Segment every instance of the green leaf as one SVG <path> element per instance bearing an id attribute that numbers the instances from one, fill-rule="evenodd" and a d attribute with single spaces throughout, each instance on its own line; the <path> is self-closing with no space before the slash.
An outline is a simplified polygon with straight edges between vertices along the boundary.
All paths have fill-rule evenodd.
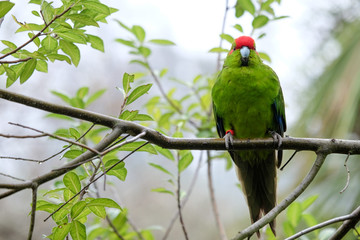
<path id="1" fill-rule="evenodd" d="M 244 31 L 241 25 L 240 24 L 236 24 L 235 23 L 234 28 L 240 32 L 244 32 Z"/>
<path id="2" fill-rule="evenodd" d="M 81 35 L 78 34 L 78 33 L 70 31 L 66 32 L 57 32 L 56 34 L 60 37 L 70 42 L 81 43 L 81 44 L 85 44 L 87 43 L 86 38 Z"/>
<path id="3" fill-rule="evenodd" d="M 72 61 L 75 66 L 78 66 L 80 59 L 80 51 L 78 47 L 73 43 L 65 40 L 60 40 L 60 47 L 62 51 L 70 57 Z"/>
<path id="4" fill-rule="evenodd" d="M 86 102 L 85 105 L 86 106 L 90 105 L 90 104 L 102 96 L 106 91 L 106 89 L 102 89 L 98 91 L 91 95 Z"/>
<path id="5" fill-rule="evenodd" d="M 131 75 L 127 73 L 124 73 L 122 81 L 123 83 L 123 88 L 126 94 L 130 91 L 131 87 L 132 86 L 130 86 L 133 81 L 134 83 L 134 76 L 133 74 Z"/>
<path id="6" fill-rule="evenodd" d="M 169 69 L 165 68 L 161 70 L 159 74 L 159 77 L 163 77 L 165 75 L 167 75 L 165 74 L 169 71 L 167 70 Z"/>
<path id="7" fill-rule="evenodd" d="M 157 151 L 162 155 L 171 160 L 174 161 L 175 159 L 171 151 L 168 149 L 163 148 L 156 145 L 154 146 Z"/>
<path id="8" fill-rule="evenodd" d="M 78 23 L 86 25 L 99 27 L 98 23 L 92 18 L 86 15 L 82 14 L 71 14 L 66 17 L 68 18 L 75 23 Z"/>
<path id="9" fill-rule="evenodd" d="M 81 99 L 82 99 L 88 94 L 89 90 L 89 88 L 87 87 L 82 87 L 77 91 L 76 96 Z"/>
<path id="10" fill-rule="evenodd" d="M 76 220 L 71 222 L 70 234 L 73 240 L 86 240 L 86 229 L 85 225 L 80 222 Z"/>
<path id="11" fill-rule="evenodd" d="M 302 208 L 300 203 L 298 202 L 293 202 L 288 208 L 286 213 L 288 221 L 290 222 L 292 226 L 296 227 L 299 223 L 301 219 L 302 212 Z"/>
<path id="12" fill-rule="evenodd" d="M 104 45 L 103 41 L 100 37 L 88 34 L 86 34 L 88 42 L 91 44 L 91 47 L 102 52 L 104 52 Z"/>
<path id="13" fill-rule="evenodd" d="M 70 212 L 68 206 L 65 206 L 59 209 L 59 207 L 63 204 L 61 203 L 56 206 L 58 206 L 57 208 L 58 210 L 54 213 L 52 217 L 53 219 L 58 225 L 68 221 L 67 217 Z"/>
<path id="14" fill-rule="evenodd" d="M 112 169 L 106 173 L 108 174 L 106 175 L 111 175 L 116 177 L 121 181 L 125 181 L 126 179 L 127 173 L 127 169 L 123 167 L 119 169 L 115 169 L 117 168 L 117 166 L 113 169 Z M 119 164 L 117 165 L 122 165 L 120 164 Z"/>
<path id="15" fill-rule="evenodd" d="M 51 52 L 56 50 L 58 46 L 58 41 L 54 38 L 49 35 L 47 35 L 41 42 L 41 44 L 45 49 L 47 52 Z"/>
<path id="16" fill-rule="evenodd" d="M 51 91 L 52 94 L 58 97 L 64 101 L 64 102 L 69 103 L 70 103 L 70 97 L 68 97 L 68 96 L 64 94 L 53 90 L 54 91 Z"/>
<path id="17" fill-rule="evenodd" d="M 48 65 L 46 61 L 42 60 L 38 60 L 36 65 L 36 69 L 37 71 L 47 73 L 48 71 Z"/>
<path id="18" fill-rule="evenodd" d="M 54 17 L 54 8 L 50 5 L 52 4 L 45 1 L 44 0 L 41 6 L 41 10 L 43 18 L 46 23 L 49 23 Z"/>
<path id="19" fill-rule="evenodd" d="M 16 72 L 12 69 L 4 65 L 3 66 L 5 71 L 7 76 L 8 76 L 6 87 L 9 87 L 10 86 L 15 82 L 17 77 L 16 76 Z"/>
<path id="20" fill-rule="evenodd" d="M 95 198 L 97 199 L 92 199 L 91 201 L 87 203 L 87 207 L 95 207 L 93 206 L 101 207 L 105 207 L 114 208 L 122 210 L 122 209 L 114 200 L 107 198 Z"/>
<path id="21" fill-rule="evenodd" d="M 4 17 L 13 7 L 15 4 L 9 1 L 0 1 L 0 18 Z"/>
<path id="22" fill-rule="evenodd" d="M 73 193 L 75 194 L 81 191 L 81 185 L 80 180 L 77 174 L 73 172 L 68 172 L 68 173 L 64 175 L 63 180 L 64 185 Z"/>
<path id="23" fill-rule="evenodd" d="M 81 135 L 80 134 L 78 130 L 74 128 L 70 128 L 69 131 L 72 137 L 73 135 L 74 139 L 79 139 Z M 80 152 L 82 152 L 81 150 Z"/>
<path id="24" fill-rule="evenodd" d="M 285 221 L 283 224 L 283 227 L 285 235 L 286 236 L 288 237 L 293 235 L 295 234 L 295 230 L 293 226 L 289 221 Z"/>
<path id="25" fill-rule="evenodd" d="M 129 47 L 136 48 L 136 47 L 133 41 L 126 40 L 118 38 L 114 40 L 124 45 Z"/>
<path id="26" fill-rule="evenodd" d="M 152 85 L 153 84 L 145 84 L 147 85 L 143 85 L 139 86 L 132 91 L 128 97 L 127 101 L 127 105 L 133 102 L 140 97 L 149 91 Z"/>
<path id="27" fill-rule="evenodd" d="M 128 121 L 132 121 L 134 117 L 138 114 L 138 110 L 128 111 L 130 110 L 126 110 L 124 111 L 123 111 L 119 117 L 120 119 Z"/>
<path id="28" fill-rule="evenodd" d="M 313 195 L 315 196 L 311 196 L 306 199 L 305 200 L 301 202 L 302 211 L 306 210 L 309 207 L 315 202 L 318 197 L 318 195 Z"/>
<path id="29" fill-rule="evenodd" d="M 48 57 L 50 61 L 54 62 L 56 60 L 62 61 L 66 61 L 69 64 L 71 64 L 71 60 L 68 56 L 60 54 L 48 54 L 47 57 Z"/>
<path id="30" fill-rule="evenodd" d="M 153 192 L 166 193 L 167 194 L 174 195 L 174 193 L 173 192 L 162 187 L 158 188 L 157 188 L 150 190 Z"/>
<path id="31" fill-rule="evenodd" d="M 260 28 L 267 24 L 269 20 L 270 19 L 266 16 L 264 15 L 260 15 L 256 17 L 255 17 L 252 22 L 252 25 L 254 29 Z"/>
<path id="32" fill-rule="evenodd" d="M 318 224 L 314 216 L 310 214 L 303 214 L 303 216 L 302 216 L 306 223 L 308 227 L 314 226 L 314 225 Z"/>
<path id="33" fill-rule="evenodd" d="M 106 212 L 105 207 L 101 206 L 90 206 L 87 208 L 89 208 L 91 212 L 95 214 L 97 216 L 101 218 L 105 219 L 106 215 Z"/>
<path id="34" fill-rule="evenodd" d="M 84 201 L 80 201 L 78 202 L 72 206 L 71 211 L 71 217 L 72 219 L 76 219 L 76 217 L 80 215 L 80 214 L 84 209 L 86 206 L 86 202 Z"/>
<path id="35" fill-rule="evenodd" d="M 72 225 L 68 223 L 64 223 L 64 224 L 57 226 L 56 226 L 54 231 L 52 237 L 53 240 L 61 240 L 65 239 L 65 238 L 68 234 L 70 230 L 71 226 Z"/>
<path id="36" fill-rule="evenodd" d="M 140 54 L 144 56 L 146 59 L 151 53 L 151 52 L 150 48 L 145 47 L 141 46 L 138 48 Z"/>
<path id="37" fill-rule="evenodd" d="M 270 63 L 271 63 L 271 59 L 269 55 L 263 52 L 258 52 L 259 55 L 261 59 L 262 59 L 269 62 Z"/>
<path id="38" fill-rule="evenodd" d="M 20 75 L 20 82 L 21 84 L 25 82 L 26 82 L 33 73 L 36 67 L 37 61 L 36 59 L 29 59 L 31 60 L 27 61 L 23 69 L 23 70 Z"/>
<path id="39" fill-rule="evenodd" d="M 148 41 L 151 43 L 152 43 L 160 45 L 175 45 L 175 43 L 169 40 L 163 39 L 153 39 Z"/>
<path id="40" fill-rule="evenodd" d="M 167 170 L 163 167 L 157 164 L 153 163 L 149 163 L 149 165 L 167 174 L 173 177 L 173 174 Z"/>
<path id="41" fill-rule="evenodd" d="M 16 4 L 8 1 L 7 1 L 1 1 L 0 4 L 0 18 L 4 17 L 14 6 Z"/>
<path id="42" fill-rule="evenodd" d="M 83 153 L 81 150 L 72 149 L 72 150 L 67 151 L 64 155 L 63 157 L 70 159 L 74 159 L 79 156 Z"/>
<path id="43" fill-rule="evenodd" d="M 3 40 L 1 40 L 2 43 L 7 46 L 12 50 L 16 49 L 17 47 L 15 44 L 9 41 Z M 0 3 L 2 3 L 1 1 Z"/>
<path id="44" fill-rule="evenodd" d="M 221 34 L 220 33 L 220 37 L 225 40 L 231 44 L 234 42 L 234 39 L 231 35 L 227 34 L 223 34 L 225 33 Z"/>
<path id="45" fill-rule="evenodd" d="M 93 1 L 85 1 L 81 3 L 81 4 L 87 8 L 87 9 L 92 10 L 96 12 L 101 13 L 106 15 L 110 15 L 110 11 L 109 7 L 101 3 Z"/>
<path id="46" fill-rule="evenodd" d="M 125 145 L 120 147 L 119 150 L 122 151 L 132 151 L 136 149 L 141 146 L 141 145 L 145 143 L 144 141 L 138 141 L 140 142 L 135 142 L 129 143 Z M 145 145 L 137 151 L 144 151 L 149 153 L 154 154 L 156 155 L 157 153 L 156 149 L 150 144 L 146 144 L 148 145 Z"/>
<path id="47" fill-rule="evenodd" d="M 251 0 L 237 0 L 237 2 L 235 8 L 239 8 L 243 9 L 243 10 L 248 12 L 253 15 L 255 14 L 255 7 Z"/>
<path id="48" fill-rule="evenodd" d="M 179 172 L 181 172 L 187 168 L 191 163 L 193 159 L 193 156 L 191 152 L 189 150 L 187 153 L 180 158 L 178 165 Z"/>
<path id="49" fill-rule="evenodd" d="M 209 52 L 217 53 L 228 52 L 229 50 L 223 48 L 217 47 L 215 47 L 211 49 L 210 48 Z"/>
<path id="50" fill-rule="evenodd" d="M 134 25 L 131 29 L 131 31 L 140 42 L 143 43 L 145 39 L 145 31 L 142 27 L 138 25 Z"/>
<path id="51" fill-rule="evenodd" d="M 40 211 L 44 211 L 49 213 L 53 213 L 58 207 L 58 205 L 50 203 L 42 203 L 41 205 L 37 204 L 36 209 L 36 210 Z"/>
<path id="52" fill-rule="evenodd" d="M 150 116 L 146 114 L 136 114 L 133 118 L 132 120 L 135 121 L 154 121 L 154 119 Z"/>

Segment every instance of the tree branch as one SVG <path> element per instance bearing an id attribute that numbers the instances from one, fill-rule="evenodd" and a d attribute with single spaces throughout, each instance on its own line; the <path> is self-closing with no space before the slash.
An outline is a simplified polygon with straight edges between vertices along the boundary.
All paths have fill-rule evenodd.
<path id="1" fill-rule="evenodd" d="M 214 215 L 216 223 L 216 225 L 218 229 L 220 237 L 221 240 L 227 240 L 227 235 L 226 237 L 225 229 L 220 219 L 219 211 L 217 205 L 216 201 L 215 196 L 212 178 L 211 165 L 211 160 L 210 151 L 207 151 L 207 171 L 209 190 L 210 196 L 210 200 Z"/>
<path id="2" fill-rule="evenodd" d="M 244 239 L 251 236 L 261 228 L 272 221 L 278 214 L 284 210 L 308 187 L 315 177 L 324 161 L 328 153 L 328 150 L 322 149 L 317 152 L 316 160 L 311 169 L 307 175 L 300 184 L 296 187 L 294 191 L 287 196 L 283 201 L 264 216 L 253 224 L 247 228 L 236 235 L 232 240 L 239 240 Z"/>
<path id="3" fill-rule="evenodd" d="M 337 230 L 334 235 L 329 238 L 329 240 L 338 240 L 343 239 L 343 238 L 351 229 L 355 227 L 355 226 L 360 220 L 360 206 L 359 206 L 350 214 L 351 218 L 351 219 L 345 221 Z"/>
<path id="4" fill-rule="evenodd" d="M 359 211 L 360 213 L 360 205 L 353 213 L 346 215 L 338 217 L 325 221 L 321 223 L 308 228 L 301 231 L 288 238 L 284 239 L 287 240 L 293 240 L 299 238 L 299 237 L 308 233 L 324 227 L 338 222 L 342 222 L 347 220 L 351 220 L 355 218 L 356 216 L 356 211 Z M 349 230 L 351 229 L 350 227 Z M 348 232 L 347 230 L 346 233 Z M 339 239 L 341 239 L 340 237 Z"/>
<path id="5" fill-rule="evenodd" d="M 33 232 L 35 224 L 36 207 L 37 205 L 37 194 L 38 184 L 34 183 L 32 187 L 32 200 L 31 217 L 29 229 L 28 236 L 28 238 L 26 239 L 31 240 L 32 238 Z"/>

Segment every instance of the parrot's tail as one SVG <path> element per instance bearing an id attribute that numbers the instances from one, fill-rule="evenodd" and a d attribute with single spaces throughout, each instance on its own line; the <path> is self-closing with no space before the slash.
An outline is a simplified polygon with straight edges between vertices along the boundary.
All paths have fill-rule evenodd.
<path id="1" fill-rule="evenodd" d="M 236 168 L 238 177 L 241 183 L 243 191 L 246 197 L 249 208 L 250 215 L 252 223 L 256 222 L 260 218 L 276 206 L 276 188 L 277 184 L 276 175 L 276 156 L 274 151 L 268 151 L 268 154 L 262 154 L 265 152 L 261 151 L 262 153 L 258 159 L 251 159 L 254 161 L 244 160 L 240 159 L 241 154 L 232 154 L 232 155 L 237 166 Z M 276 236 L 275 224 L 276 226 L 275 219 L 269 223 L 272 231 Z M 260 232 L 257 232 L 258 237 L 260 238 Z M 257 156 L 261 154 L 253 154 Z"/>

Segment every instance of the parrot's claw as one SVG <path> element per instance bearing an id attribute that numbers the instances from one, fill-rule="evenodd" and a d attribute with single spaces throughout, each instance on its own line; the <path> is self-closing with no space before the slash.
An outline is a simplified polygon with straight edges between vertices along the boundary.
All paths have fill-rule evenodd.
<path id="1" fill-rule="evenodd" d="M 228 131 L 227 131 L 225 136 L 224 137 L 225 142 L 225 146 L 227 150 L 231 150 L 230 148 L 234 147 L 233 146 L 234 139 L 233 136 L 233 132 L 234 131 L 230 130 Z"/>
<path id="2" fill-rule="evenodd" d="M 282 144 L 282 136 L 278 133 L 275 131 L 269 131 L 269 132 L 271 135 L 274 141 L 274 145 L 278 144 L 277 145 L 277 149 L 279 149 Z"/>

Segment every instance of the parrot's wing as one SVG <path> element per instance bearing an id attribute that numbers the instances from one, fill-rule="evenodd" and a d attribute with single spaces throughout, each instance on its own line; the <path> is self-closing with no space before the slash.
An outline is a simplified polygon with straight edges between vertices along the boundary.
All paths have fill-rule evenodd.
<path id="1" fill-rule="evenodd" d="M 273 123 L 274 121 L 274 130 L 283 137 L 287 127 L 286 125 L 285 110 L 282 90 L 280 87 L 279 92 L 272 105 L 273 114 L 274 118 Z M 279 167 L 281 166 L 282 156 L 282 150 L 278 150 L 278 159 L 277 166 Z"/>
<path id="2" fill-rule="evenodd" d="M 223 118 L 222 118 L 218 115 L 217 114 L 216 107 L 213 102 L 213 111 L 214 117 L 216 124 L 217 131 L 219 136 L 222 138 L 225 136 L 225 131 L 223 123 Z"/>

